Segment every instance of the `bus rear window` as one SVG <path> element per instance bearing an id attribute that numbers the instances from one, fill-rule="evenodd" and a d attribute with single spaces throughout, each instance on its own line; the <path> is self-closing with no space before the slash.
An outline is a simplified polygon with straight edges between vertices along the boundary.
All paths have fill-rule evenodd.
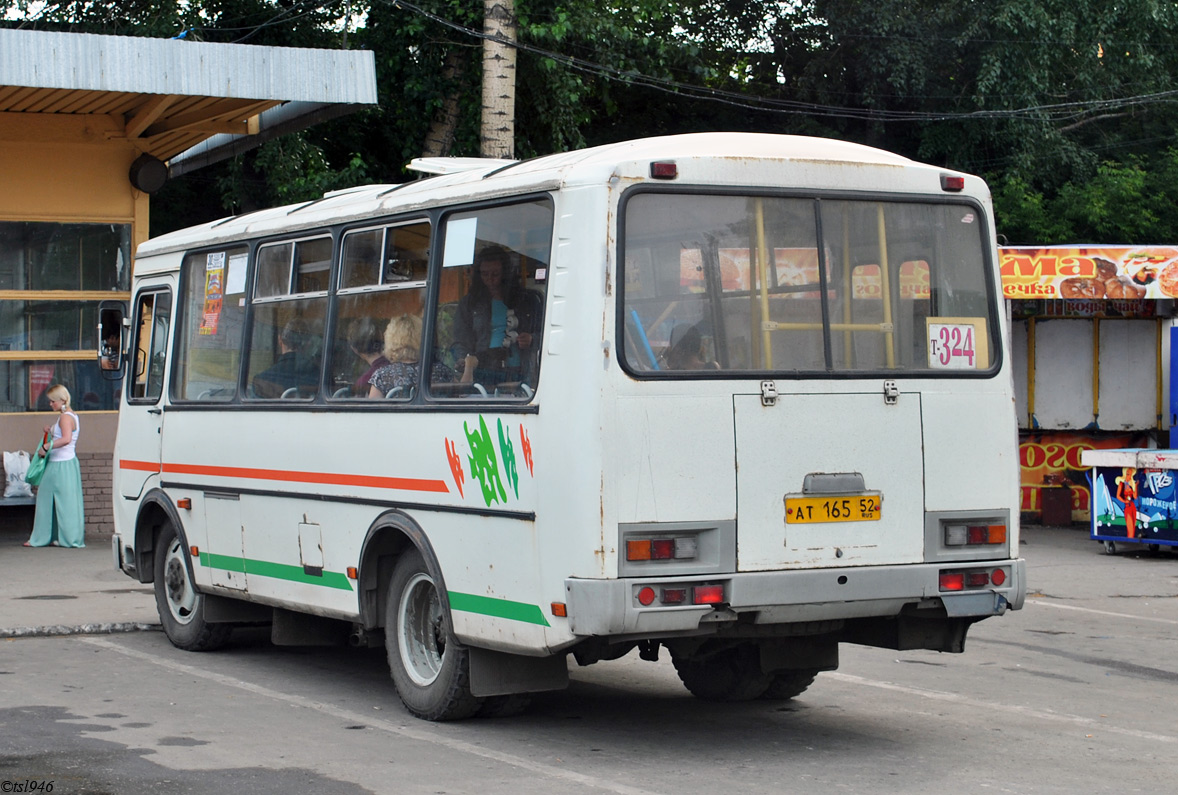
<path id="1" fill-rule="evenodd" d="M 625 204 L 622 257 L 624 363 L 633 374 L 655 376 L 687 371 L 702 375 L 725 371 L 822 375 L 845 371 L 988 372 L 996 362 L 996 300 L 985 254 L 984 224 L 976 207 L 970 204 L 679 194 L 644 192 L 632 195 Z"/>

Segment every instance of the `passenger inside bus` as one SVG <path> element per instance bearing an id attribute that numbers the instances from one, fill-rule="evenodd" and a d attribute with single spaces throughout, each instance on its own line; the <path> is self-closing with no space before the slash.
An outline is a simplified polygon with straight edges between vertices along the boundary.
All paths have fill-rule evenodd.
<path id="1" fill-rule="evenodd" d="M 369 398 L 410 398 L 419 379 L 422 329 L 422 320 L 418 316 L 403 314 L 389 321 L 384 336 L 384 356 L 388 363 L 373 372 L 370 381 Z M 440 362 L 435 362 L 431 369 L 431 382 L 436 383 L 456 381 L 454 371 Z"/>
<path id="2" fill-rule="evenodd" d="M 312 338 L 310 326 L 304 319 L 296 317 L 287 322 L 278 337 L 279 356 L 270 367 L 254 377 L 253 388 L 257 397 L 266 398 L 285 397 L 292 390 L 297 391 L 316 388 L 319 378 L 319 367 L 315 357 L 309 354 Z"/>
<path id="3" fill-rule="evenodd" d="M 486 386 L 525 380 L 529 372 L 536 334 L 542 316 L 542 305 L 538 296 L 521 286 L 511 252 L 494 244 L 477 252 L 472 268 L 473 276 L 469 293 L 460 300 L 454 322 L 454 349 L 456 365 L 463 368 L 463 381 L 473 381 Z"/>
<path id="4" fill-rule="evenodd" d="M 357 397 L 369 395 L 371 378 L 377 370 L 390 363 L 383 352 L 384 343 L 383 336 L 374 320 L 365 317 L 355 319 L 349 327 L 347 338 L 350 350 L 364 362 L 364 370 L 357 378 L 352 386 L 352 395 Z"/>
<path id="5" fill-rule="evenodd" d="M 680 323 L 673 328 L 670 337 L 670 342 L 664 357 L 667 369 L 672 370 L 701 370 L 720 369 L 717 362 L 706 357 L 701 333 L 697 324 Z"/>

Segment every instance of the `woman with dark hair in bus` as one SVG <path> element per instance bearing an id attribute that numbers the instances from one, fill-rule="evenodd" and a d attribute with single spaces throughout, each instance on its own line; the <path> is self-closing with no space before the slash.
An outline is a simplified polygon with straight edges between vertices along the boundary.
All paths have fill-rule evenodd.
<path id="1" fill-rule="evenodd" d="M 454 324 L 454 347 L 456 367 L 464 369 L 463 380 L 469 381 L 473 370 L 473 380 L 488 385 L 521 380 L 527 376 L 526 359 L 541 320 L 541 309 L 538 297 L 521 286 L 508 251 L 498 246 L 489 246 L 477 252 L 473 265 L 473 277 L 470 292 L 460 300 Z"/>
<path id="2" fill-rule="evenodd" d="M 369 318 L 357 318 L 350 327 L 347 338 L 348 344 L 353 353 L 365 362 L 367 368 L 356 380 L 352 387 L 352 396 L 368 396 L 371 379 L 375 372 L 390 363 L 382 351 L 384 342 L 375 322 Z"/>
<path id="3" fill-rule="evenodd" d="M 78 416 L 70 410 L 70 393 L 65 386 L 58 384 L 49 388 L 46 393 L 53 411 L 59 412 L 59 418 L 53 426 L 46 426 L 45 431 L 52 440 L 51 449 L 45 442 L 36 450 L 37 455 L 49 455 L 49 460 L 37 492 L 33 533 L 23 545 L 27 547 L 43 547 L 51 544 L 62 547 L 84 547 L 84 508 L 80 467 L 75 451 L 79 430 Z"/>

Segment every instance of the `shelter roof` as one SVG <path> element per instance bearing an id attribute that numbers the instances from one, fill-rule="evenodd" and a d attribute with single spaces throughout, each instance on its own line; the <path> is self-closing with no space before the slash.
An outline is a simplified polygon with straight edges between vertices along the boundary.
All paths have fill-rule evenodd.
<path id="1" fill-rule="evenodd" d="M 371 51 L 291 48 L 0 28 L 0 137 L 11 139 L 16 133 L 36 140 L 103 141 L 125 138 L 141 151 L 163 160 L 185 161 L 183 153 L 206 141 L 198 152 L 205 163 L 220 159 L 207 142 L 215 136 L 231 150 L 222 157 L 254 145 L 272 134 L 285 132 L 377 102 L 374 57 Z"/>

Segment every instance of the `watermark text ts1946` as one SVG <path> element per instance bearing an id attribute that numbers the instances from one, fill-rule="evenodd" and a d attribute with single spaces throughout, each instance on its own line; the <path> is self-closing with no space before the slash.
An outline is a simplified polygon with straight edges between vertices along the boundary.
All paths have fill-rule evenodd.
<path id="1" fill-rule="evenodd" d="M 11 793 L 52 793 L 54 789 L 54 782 L 47 780 L 38 780 L 26 779 L 24 780 L 6 780 L 0 781 L 0 793 L 4 794 Z"/>

